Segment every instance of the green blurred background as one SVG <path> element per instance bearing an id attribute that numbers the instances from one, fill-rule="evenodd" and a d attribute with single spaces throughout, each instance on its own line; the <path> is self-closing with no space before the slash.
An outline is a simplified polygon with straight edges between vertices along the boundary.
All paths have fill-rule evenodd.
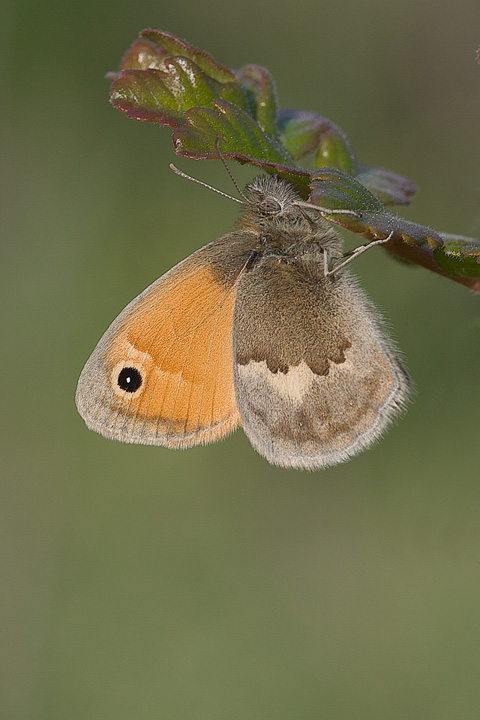
<path id="1" fill-rule="evenodd" d="M 232 228 L 237 206 L 173 175 L 167 166 L 174 158 L 169 129 L 133 122 L 109 106 L 106 72 L 117 68 L 120 57 L 141 28 L 152 26 L 178 34 L 232 68 L 250 62 L 266 65 L 275 76 L 282 105 L 320 112 L 344 128 L 363 162 L 403 172 L 420 186 L 419 196 L 404 216 L 447 232 L 480 235 L 479 172 L 480 69 L 474 55 L 480 41 L 479 0 L 364 0 L 310 2 L 201 0 L 197 3 L 51 0 L 3 2 L 1 8 L 2 138 L 2 407 L 4 411 L 1 516 L 1 717 L 9 720 L 176 719 L 182 720 L 469 719 L 480 718 L 480 315 L 478 295 L 427 271 L 405 267 L 379 250 L 360 258 L 354 267 L 370 295 L 383 307 L 408 361 L 419 392 L 405 417 L 377 446 L 345 465 L 312 474 L 275 469 L 254 453 L 241 431 L 220 444 L 181 452 L 116 444 L 87 431 L 74 406 L 74 391 L 81 368 L 103 331 L 128 301 L 181 258 Z M 179 167 L 230 192 L 231 184 L 219 162 L 177 161 Z M 234 171 L 243 183 L 253 175 L 240 167 Z"/>

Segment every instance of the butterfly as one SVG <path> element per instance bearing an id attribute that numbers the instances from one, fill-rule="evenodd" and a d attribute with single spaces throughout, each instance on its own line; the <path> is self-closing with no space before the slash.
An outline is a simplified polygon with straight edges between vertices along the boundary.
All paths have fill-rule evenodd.
<path id="1" fill-rule="evenodd" d="M 411 384 L 396 347 L 387 334 L 378 312 L 345 266 L 362 251 L 389 238 L 372 242 L 345 256 L 342 238 L 316 207 L 302 202 L 292 185 L 276 176 L 260 176 L 247 186 L 239 228 L 196 251 L 149 286 L 123 310 L 102 337 L 81 373 L 76 394 L 77 407 L 88 427 L 109 438 L 125 442 L 185 448 L 222 439 L 241 424 L 253 447 L 271 463 L 287 468 L 318 469 L 348 460 L 374 442 L 405 406 Z"/>

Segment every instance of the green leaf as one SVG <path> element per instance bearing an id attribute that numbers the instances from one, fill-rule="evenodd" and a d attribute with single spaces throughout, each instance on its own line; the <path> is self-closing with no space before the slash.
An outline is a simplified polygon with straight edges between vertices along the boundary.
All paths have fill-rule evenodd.
<path id="1" fill-rule="evenodd" d="M 311 184 L 311 201 L 323 207 L 328 215 L 328 210 L 334 211 L 331 216 L 341 220 L 352 225 L 351 229 L 355 232 L 364 226 L 367 217 L 372 218 L 382 218 L 386 212 L 381 202 L 363 185 L 350 175 L 338 169 L 325 167 L 315 172 L 312 177 Z M 345 216 L 337 212 L 342 210 L 346 210 Z"/>
<path id="2" fill-rule="evenodd" d="M 431 229 L 403 219 L 386 210 L 382 203 L 362 184 L 352 177 L 338 170 L 325 168 L 315 174 L 310 185 L 312 202 L 322 207 L 323 213 L 331 221 L 341 225 L 351 231 L 372 240 L 391 235 L 392 239 L 400 240 L 410 245 L 422 246 L 427 244 L 430 249 L 436 249 L 443 246 L 443 241 L 440 235 Z"/>
<path id="3" fill-rule="evenodd" d="M 355 154 L 345 134 L 338 126 L 320 115 L 293 110 L 279 111 L 274 81 L 266 69 L 256 65 L 247 65 L 235 72 L 218 63 L 207 53 L 168 33 L 148 28 L 142 32 L 122 58 L 120 73 L 112 73 L 111 103 L 132 118 L 177 128 L 173 137 L 176 154 L 194 158 L 218 158 L 217 137 L 222 135 L 221 152 L 241 162 L 265 168 L 269 172 L 276 172 L 295 183 L 303 197 L 308 193 L 308 171 L 297 164 L 305 156 L 315 154 L 317 165 L 333 167 L 352 175 L 361 172 L 364 183 L 386 202 L 406 202 L 413 187 L 405 178 L 374 168 L 359 168 Z"/>
<path id="4" fill-rule="evenodd" d="M 146 70 L 151 69 L 164 70 L 163 60 L 166 54 L 146 40 L 136 40 L 127 51 L 123 57 L 120 66 L 121 70 L 131 69 Z M 118 77 L 121 73 L 111 73 L 110 76 Z"/>
<path id="5" fill-rule="evenodd" d="M 443 248 L 434 251 L 434 257 L 441 269 L 447 274 L 451 276 L 455 276 L 480 277 L 480 241 L 475 239 L 461 236 L 444 233 L 439 233 L 444 243 Z"/>
<path id="6" fill-rule="evenodd" d="M 112 105 L 134 119 L 177 127 L 185 122 L 184 115 L 173 94 L 165 85 L 165 72 L 156 69 L 140 70 L 131 69 L 123 71 L 113 82 L 110 91 L 110 100 Z"/>
<path id="7" fill-rule="evenodd" d="M 163 58 L 170 57 L 184 57 L 192 61 L 208 76 L 216 80 L 220 83 L 230 83 L 235 82 L 235 75 L 231 70 L 215 61 L 208 53 L 193 46 L 169 33 L 164 32 L 152 29 L 141 30 L 140 36 L 150 41 L 158 56 Z"/>
<path id="8" fill-rule="evenodd" d="M 234 81 L 221 83 L 205 74 L 192 60 L 184 57 L 169 57 L 163 59 L 164 70 L 154 69 L 125 69 L 113 82 L 111 88 L 111 101 L 113 105 L 133 118 L 158 123 L 162 125 L 181 125 L 185 123 L 184 114 L 189 108 L 197 106 L 212 106 L 213 100 L 222 98 L 241 106 L 246 106 L 244 95 Z"/>
<path id="9" fill-rule="evenodd" d="M 356 179 L 369 189 L 371 193 L 385 205 L 405 205 L 409 204 L 417 189 L 415 185 L 404 176 L 382 168 L 368 167 L 361 167 L 356 175 Z"/>
<path id="10" fill-rule="evenodd" d="M 174 132 L 173 136 L 176 153 L 183 156 L 199 159 L 219 157 L 217 141 L 220 137 L 220 149 L 223 156 L 230 157 L 262 167 L 269 172 L 275 172 L 307 189 L 310 176 L 308 172 L 296 166 L 287 152 L 275 139 L 265 134 L 257 123 L 246 113 L 235 105 L 226 101 L 215 101 L 212 108 L 199 107 L 191 109 L 184 114 L 188 124 L 180 127 Z"/>
<path id="11" fill-rule="evenodd" d="M 325 168 L 315 174 L 311 183 L 311 201 L 322 208 L 322 215 L 329 220 L 371 240 L 391 236 L 389 240 L 383 247 L 399 257 L 460 281 L 474 289 L 480 289 L 475 278 L 480 277 L 480 241 L 470 238 L 442 233 L 438 233 L 430 228 L 405 220 L 386 210 L 380 201 L 366 188 L 354 178 L 336 169 Z"/>
<path id="12" fill-rule="evenodd" d="M 382 168 L 359 166 L 355 153 L 344 132 L 336 125 L 329 120 L 315 113 L 292 110 L 281 110 L 279 114 L 279 124 L 282 134 L 283 143 L 296 161 L 314 153 L 316 168 L 325 167 L 335 168 L 343 172 L 354 176 L 378 198 L 385 204 L 408 204 L 417 188 L 405 177 Z"/>
<path id="13" fill-rule="evenodd" d="M 355 154 L 346 136 L 340 128 L 326 118 L 311 112 L 302 112 L 295 110 L 282 110 L 279 114 L 279 124 L 285 146 L 296 160 L 301 159 L 305 156 L 316 153 L 316 167 L 334 167 L 354 175 L 357 169 L 357 162 Z"/>
<path id="14" fill-rule="evenodd" d="M 236 74 L 237 80 L 247 99 L 249 113 L 256 121 L 262 130 L 267 134 L 278 139 L 277 117 L 278 107 L 276 91 L 273 79 L 266 69 L 257 65 L 246 65 L 239 70 Z"/>

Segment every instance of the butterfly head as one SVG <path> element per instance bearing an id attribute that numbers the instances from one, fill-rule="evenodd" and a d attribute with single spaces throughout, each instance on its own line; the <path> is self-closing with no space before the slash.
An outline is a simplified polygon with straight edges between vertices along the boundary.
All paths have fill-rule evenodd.
<path id="1" fill-rule="evenodd" d="M 244 204 L 244 212 L 241 222 L 242 228 L 269 238 L 276 238 L 282 247 L 290 247 L 294 249 L 298 246 L 302 247 L 311 245 L 332 247 L 334 256 L 341 254 L 341 238 L 329 223 L 324 219 L 319 211 L 315 206 L 302 202 L 294 187 L 277 176 L 269 176 L 263 175 L 254 179 L 246 188 L 246 200 Z"/>

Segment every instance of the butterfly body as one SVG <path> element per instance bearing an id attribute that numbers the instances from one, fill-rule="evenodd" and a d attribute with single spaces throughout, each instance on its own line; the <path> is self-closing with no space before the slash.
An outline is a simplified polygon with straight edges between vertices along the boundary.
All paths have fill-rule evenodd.
<path id="1" fill-rule="evenodd" d="M 253 446 L 271 462 L 286 467 L 314 469 L 344 461 L 367 447 L 402 408 L 408 394 L 409 380 L 374 308 L 347 271 L 325 272 L 342 257 L 342 239 L 314 208 L 300 207 L 296 193 L 287 183 L 274 177 L 261 177 L 248 186 L 248 198 L 239 228 L 199 250 L 156 281 L 127 307 L 105 333 L 82 372 L 77 391 L 77 405 L 88 426 L 106 436 L 117 440 L 182 448 L 221 439 L 241 423 Z"/>

